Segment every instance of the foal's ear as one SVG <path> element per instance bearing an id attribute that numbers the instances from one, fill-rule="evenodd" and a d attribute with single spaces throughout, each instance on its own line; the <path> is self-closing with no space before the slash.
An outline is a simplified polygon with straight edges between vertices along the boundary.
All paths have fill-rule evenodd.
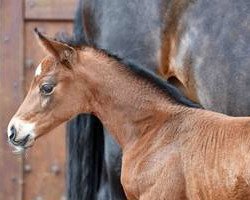
<path id="1" fill-rule="evenodd" d="M 76 50 L 73 48 L 64 43 L 57 41 L 46 36 L 39 32 L 37 28 L 35 28 L 34 31 L 41 46 L 48 52 L 52 55 L 60 62 L 70 68 L 73 66 L 76 61 Z"/>

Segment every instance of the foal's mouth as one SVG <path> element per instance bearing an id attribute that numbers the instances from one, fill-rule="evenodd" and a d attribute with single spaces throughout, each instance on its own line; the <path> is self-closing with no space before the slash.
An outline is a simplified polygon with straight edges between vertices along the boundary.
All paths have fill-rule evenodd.
<path id="1" fill-rule="evenodd" d="M 16 146 L 18 146 L 25 147 L 25 146 L 29 140 L 30 136 L 31 135 L 28 135 L 26 136 L 22 139 L 18 141 L 15 140 L 15 137 L 12 141 L 11 139 L 11 143 L 15 145 Z"/>
<path id="2" fill-rule="evenodd" d="M 14 139 L 8 141 L 13 148 L 14 148 L 13 153 L 15 153 L 19 154 L 23 152 L 27 149 L 33 146 L 34 139 L 31 139 L 33 138 L 29 135 L 26 136 L 20 140 L 16 141 L 18 140 Z"/>

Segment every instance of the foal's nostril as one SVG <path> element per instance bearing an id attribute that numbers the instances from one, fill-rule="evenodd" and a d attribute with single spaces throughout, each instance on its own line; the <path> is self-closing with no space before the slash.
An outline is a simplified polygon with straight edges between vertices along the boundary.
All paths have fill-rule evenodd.
<path id="1" fill-rule="evenodd" d="M 9 137 L 10 140 L 14 140 L 14 139 L 16 136 L 16 132 L 17 132 L 15 127 L 13 126 L 11 126 L 10 131 L 11 133 Z"/>

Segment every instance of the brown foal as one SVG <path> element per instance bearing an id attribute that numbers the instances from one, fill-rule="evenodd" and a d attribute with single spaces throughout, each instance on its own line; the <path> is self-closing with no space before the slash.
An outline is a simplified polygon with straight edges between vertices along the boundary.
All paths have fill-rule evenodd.
<path id="1" fill-rule="evenodd" d="M 38 38 L 41 44 L 48 53 L 37 69 L 29 91 L 24 101 L 10 122 L 8 128 L 8 135 L 10 143 L 20 151 L 32 145 L 35 139 L 46 133 L 63 122 L 80 113 L 93 113 L 100 119 L 123 149 L 122 174 L 122 183 L 128 199 L 152 200 L 205 199 L 250 199 L 250 158 L 249 154 L 250 148 L 250 118 L 237 118 L 199 109 L 183 106 L 178 99 L 185 98 L 174 94 L 176 91 L 165 82 L 165 88 L 159 86 L 154 80 L 149 73 L 139 68 L 133 69 L 103 51 L 90 47 L 74 48 L 48 38 L 37 31 Z M 145 75 L 140 77 L 140 73 Z"/>

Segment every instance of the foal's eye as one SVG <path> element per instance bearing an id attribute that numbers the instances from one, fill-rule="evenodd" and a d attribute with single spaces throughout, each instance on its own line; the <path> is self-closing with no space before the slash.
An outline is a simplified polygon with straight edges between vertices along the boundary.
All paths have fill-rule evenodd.
<path id="1" fill-rule="evenodd" d="M 40 92 L 45 95 L 49 95 L 53 92 L 54 86 L 55 85 L 49 84 L 45 84 L 40 87 Z"/>

